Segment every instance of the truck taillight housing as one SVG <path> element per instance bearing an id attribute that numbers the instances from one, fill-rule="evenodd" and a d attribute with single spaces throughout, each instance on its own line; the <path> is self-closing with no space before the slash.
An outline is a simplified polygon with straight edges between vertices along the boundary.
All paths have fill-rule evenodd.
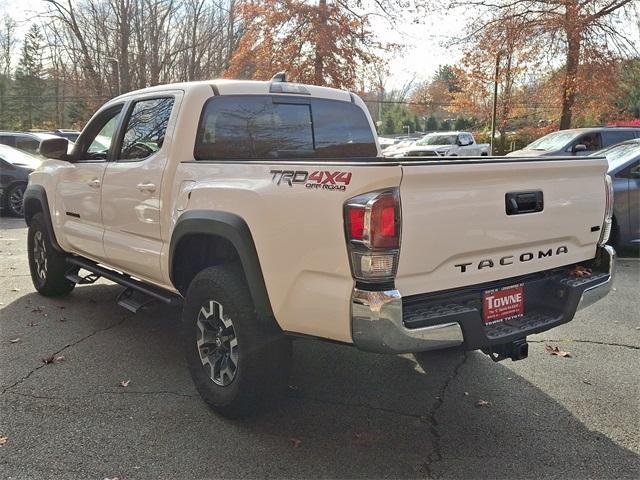
<path id="1" fill-rule="evenodd" d="M 344 212 L 346 239 L 350 257 L 352 273 L 355 279 L 365 281 L 390 281 L 395 277 L 399 255 L 401 227 L 401 213 L 398 189 L 390 189 L 372 192 L 351 198 L 345 203 Z"/>
<path id="2" fill-rule="evenodd" d="M 604 245 L 609 239 L 612 227 L 612 221 L 614 200 L 613 195 L 614 195 L 612 181 L 610 175 L 605 175 L 605 212 L 604 221 L 602 226 L 601 233 L 599 241 L 599 245 Z"/>

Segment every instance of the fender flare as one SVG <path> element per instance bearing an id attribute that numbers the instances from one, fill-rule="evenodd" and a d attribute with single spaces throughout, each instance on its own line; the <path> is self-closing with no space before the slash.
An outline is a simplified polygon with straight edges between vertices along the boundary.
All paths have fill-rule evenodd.
<path id="1" fill-rule="evenodd" d="M 32 217 L 39 211 L 43 213 L 46 229 L 51 243 L 55 250 L 63 253 L 63 250 L 58 243 L 53 229 L 48 200 L 45 188 L 41 185 L 28 184 L 23 197 L 24 213 L 25 223 L 30 226 Z M 37 207 L 39 205 L 39 210 Z"/>
<path id="2" fill-rule="evenodd" d="M 237 251 L 256 311 L 260 317 L 274 317 L 259 260 L 251 232 L 246 222 L 239 216 L 228 212 L 204 210 L 193 210 L 184 213 L 179 217 L 174 228 L 171 236 L 169 254 L 169 274 L 172 284 L 176 284 L 174 276 L 174 261 L 177 247 L 182 239 L 191 234 L 203 234 L 221 237 L 229 241 Z"/>

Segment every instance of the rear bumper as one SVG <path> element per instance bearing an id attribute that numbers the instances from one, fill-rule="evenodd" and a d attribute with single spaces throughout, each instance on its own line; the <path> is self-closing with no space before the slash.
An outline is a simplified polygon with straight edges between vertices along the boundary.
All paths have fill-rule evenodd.
<path id="1" fill-rule="evenodd" d="M 569 274 L 572 266 L 523 277 L 450 291 L 404 298 L 398 290 L 374 291 L 354 289 L 351 301 L 351 321 L 353 342 L 359 349 L 381 353 L 408 353 L 462 346 L 470 350 L 480 349 L 511 342 L 524 338 L 528 335 L 541 332 L 570 321 L 578 309 L 584 308 L 601 299 L 609 293 L 614 278 L 616 254 L 611 246 L 600 247 L 594 260 L 580 264 L 592 269 L 593 273 L 589 277 L 577 278 Z M 489 289 L 523 282 L 525 291 L 525 316 L 486 327 L 482 320 L 482 291 Z"/>

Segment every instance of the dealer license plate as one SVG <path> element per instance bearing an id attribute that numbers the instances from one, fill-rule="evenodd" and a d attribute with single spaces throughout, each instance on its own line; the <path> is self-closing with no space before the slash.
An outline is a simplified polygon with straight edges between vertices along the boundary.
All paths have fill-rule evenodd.
<path id="1" fill-rule="evenodd" d="M 488 290 L 483 293 L 483 320 L 485 324 L 492 324 L 515 318 L 524 316 L 524 289 L 523 284 L 518 284 L 505 287 Z"/>

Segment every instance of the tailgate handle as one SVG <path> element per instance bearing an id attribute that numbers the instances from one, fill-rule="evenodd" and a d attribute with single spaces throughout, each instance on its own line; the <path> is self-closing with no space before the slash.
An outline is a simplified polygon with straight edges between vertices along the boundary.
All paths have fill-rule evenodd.
<path id="1" fill-rule="evenodd" d="M 515 215 L 539 212 L 543 210 L 544 205 L 543 198 L 543 191 L 528 191 L 526 192 L 510 192 L 505 194 L 506 212 L 507 215 Z"/>

